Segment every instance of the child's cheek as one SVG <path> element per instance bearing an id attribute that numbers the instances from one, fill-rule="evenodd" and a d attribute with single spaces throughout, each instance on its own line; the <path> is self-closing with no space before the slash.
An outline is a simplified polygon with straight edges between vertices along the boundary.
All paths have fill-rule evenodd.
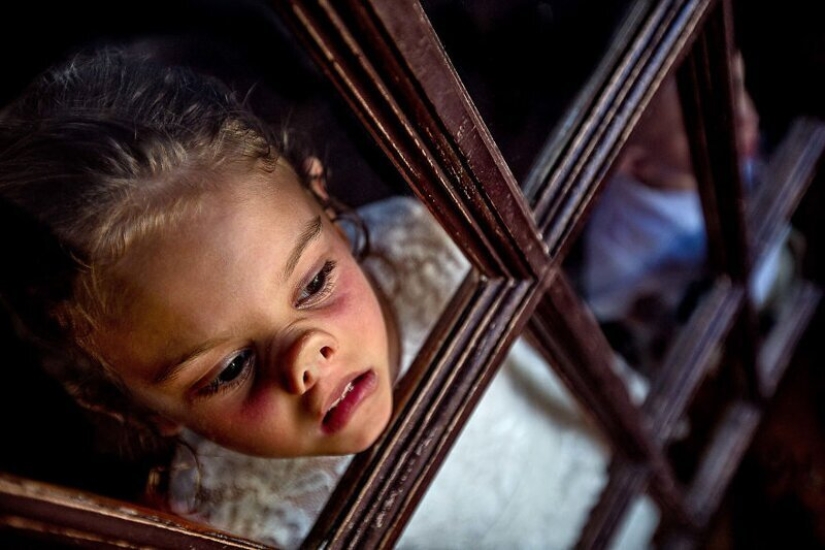
<path id="1" fill-rule="evenodd" d="M 280 416 L 279 406 L 277 400 L 278 392 L 273 392 L 268 382 L 263 384 L 256 384 L 246 400 L 241 405 L 238 410 L 239 420 L 246 425 L 255 426 L 271 417 L 275 417 Z"/>
<path id="2" fill-rule="evenodd" d="M 364 330 L 377 330 L 383 327 L 376 325 L 379 320 L 383 321 L 380 305 L 376 294 L 358 265 L 354 264 L 341 271 L 341 276 L 338 282 L 334 298 L 330 305 L 329 310 L 330 316 L 342 319 L 346 318 L 347 327 L 351 330 L 356 326 L 363 327 Z M 361 334 L 365 337 L 371 334 Z"/>
<path id="3" fill-rule="evenodd" d="M 244 433 L 243 438 L 252 445 L 273 445 L 289 436 L 283 428 L 296 421 L 286 406 L 286 396 L 280 391 L 267 385 L 262 385 L 255 388 L 237 412 L 237 416 L 232 423 L 232 431 L 236 433 Z"/>

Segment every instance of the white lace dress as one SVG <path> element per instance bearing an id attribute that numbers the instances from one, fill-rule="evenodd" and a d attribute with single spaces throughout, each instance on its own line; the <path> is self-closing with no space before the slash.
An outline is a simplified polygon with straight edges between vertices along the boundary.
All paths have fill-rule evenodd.
<path id="1" fill-rule="evenodd" d="M 579 532 L 607 479 L 608 448 L 539 355 L 519 339 L 489 387 L 401 537 L 398 547 L 419 549 L 480 548 L 569 548 L 576 542 Z M 185 434 L 192 451 L 181 449 L 173 464 L 169 504 L 179 514 L 246 537 L 287 549 L 299 546 L 352 457 L 313 457 L 294 459 L 265 459 L 238 454 L 189 433 Z M 447 301 L 467 273 L 468 264 L 428 211 L 413 199 L 399 197 L 372 204 L 359 211 L 369 228 L 373 254 L 364 264 L 391 298 L 400 327 L 402 342 L 402 373 L 407 369 Z M 658 517 L 648 502 L 640 499 L 614 544 L 618 548 L 646 548 Z"/>

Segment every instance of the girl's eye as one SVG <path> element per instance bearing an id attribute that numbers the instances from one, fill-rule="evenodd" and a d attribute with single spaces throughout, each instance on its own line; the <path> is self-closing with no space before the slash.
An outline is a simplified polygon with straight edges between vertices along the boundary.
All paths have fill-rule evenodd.
<path id="1" fill-rule="evenodd" d="M 311 280 L 301 288 L 296 302 L 298 306 L 302 306 L 311 305 L 315 302 L 320 300 L 329 294 L 332 290 L 331 275 L 336 265 L 335 261 L 327 261 Z"/>
<path id="2" fill-rule="evenodd" d="M 239 352 L 230 358 L 225 366 L 209 384 L 198 390 L 198 394 L 202 396 L 215 394 L 229 389 L 244 381 L 251 372 L 255 364 L 255 353 L 250 349 L 244 349 Z"/>

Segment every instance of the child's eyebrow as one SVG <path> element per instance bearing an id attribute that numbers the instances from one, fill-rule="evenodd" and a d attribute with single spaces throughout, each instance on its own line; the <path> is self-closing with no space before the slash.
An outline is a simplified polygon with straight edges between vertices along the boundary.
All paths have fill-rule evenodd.
<path id="1" fill-rule="evenodd" d="M 152 385 L 157 386 L 162 386 L 167 385 L 172 382 L 186 365 L 207 352 L 219 343 L 218 341 L 207 341 L 194 349 L 185 353 L 162 366 L 152 378 Z"/>
<path id="2" fill-rule="evenodd" d="M 322 225 L 320 215 L 307 223 L 303 231 L 300 235 L 295 246 L 290 254 L 284 270 L 285 278 L 289 278 L 294 270 L 302 254 L 311 241 L 319 235 Z"/>

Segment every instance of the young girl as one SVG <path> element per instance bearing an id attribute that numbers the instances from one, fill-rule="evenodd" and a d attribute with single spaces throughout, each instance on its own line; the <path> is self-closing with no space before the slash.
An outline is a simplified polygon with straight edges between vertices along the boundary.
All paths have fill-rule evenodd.
<path id="1" fill-rule="evenodd" d="M 394 198 L 364 207 L 360 213 L 368 232 L 351 231 L 353 217 L 327 195 L 319 161 L 296 156 L 220 82 L 180 67 L 167 67 L 111 48 L 75 57 L 45 74 L 3 113 L 0 129 L 0 196 L 21 227 L 40 237 L 23 248 L 9 231 L 2 233 L 3 253 L 14 253 L 17 276 L 4 279 L 2 293 L 32 333 L 54 350 L 71 350 L 71 360 L 48 364 L 82 403 L 129 421 L 123 427 L 185 441 L 172 462 L 166 500 L 174 511 L 241 535 L 288 548 L 299 545 L 352 456 L 370 446 L 385 429 L 394 407 L 392 390 L 468 269 L 468 263 L 426 210 L 411 199 Z M 538 355 L 519 340 L 477 408 L 404 533 L 400 548 L 570 547 L 607 479 L 608 448 Z M 643 500 L 618 540 L 625 549 L 645 546 L 657 519 Z"/>

